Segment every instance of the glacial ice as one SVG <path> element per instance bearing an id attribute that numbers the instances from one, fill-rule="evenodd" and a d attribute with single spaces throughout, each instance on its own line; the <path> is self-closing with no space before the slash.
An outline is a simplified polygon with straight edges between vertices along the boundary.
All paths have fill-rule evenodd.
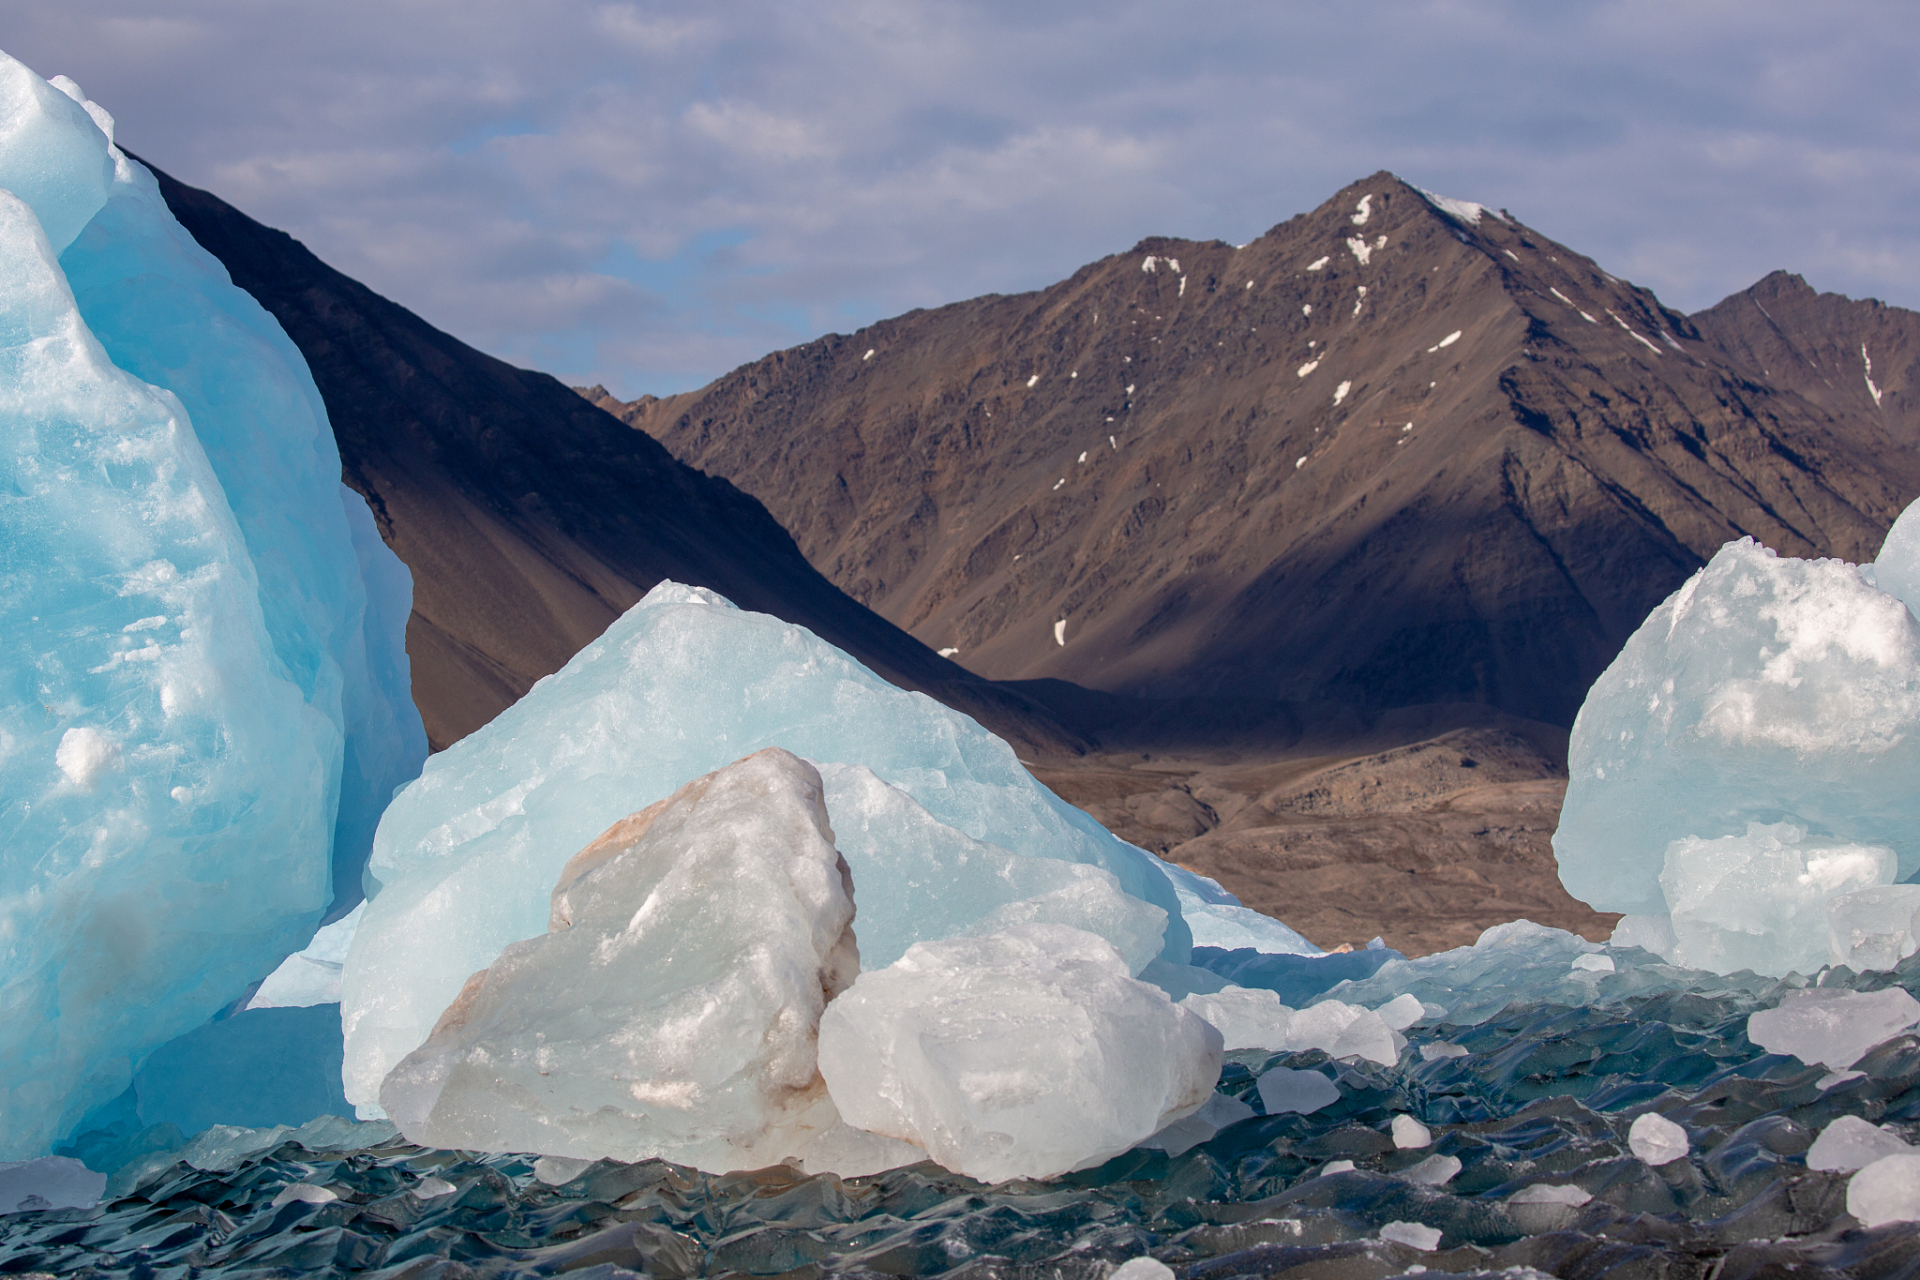
<path id="1" fill-rule="evenodd" d="M 1909 783 L 1920 769 L 1920 622 L 1898 598 L 1874 587 L 1858 567 L 1835 560 L 1807 561 L 1781 557 L 1749 539 L 1733 542 L 1651 614 L 1596 683 L 1576 719 L 1570 750 L 1570 782 L 1554 844 L 1563 882 L 1573 894 L 1598 908 L 1657 918 L 1675 910 L 1661 884 L 1671 846 L 1682 841 L 1680 859 L 1708 853 L 1697 843 L 1747 837 L 1750 823 L 1804 830 L 1810 883 L 1796 888 L 1790 912 L 1798 929 L 1808 903 L 1828 896 L 1814 862 L 1843 846 L 1885 846 L 1896 856 L 1886 879 L 1905 878 L 1920 869 L 1920 843 L 1909 834 L 1920 820 L 1920 796 Z M 1726 895 L 1722 931 L 1776 927 L 1768 915 L 1777 880 L 1748 894 Z M 1736 960 L 1725 940 L 1696 946 L 1701 958 Z M 1783 861 L 1767 875 L 1798 875 Z M 1752 859 L 1755 850 L 1718 846 Z M 1705 880 L 1678 868 L 1679 881 Z"/>
<path id="2" fill-rule="evenodd" d="M 1852 1115 L 1842 1115 L 1831 1122 L 1819 1135 L 1805 1155 L 1807 1167 L 1815 1171 L 1854 1172 L 1887 1155 L 1916 1153 L 1910 1144 L 1888 1129 Z"/>
<path id="3" fill-rule="evenodd" d="M 361 876 L 380 814 L 397 786 L 416 777 L 428 751 L 423 728 L 412 700 L 403 631 L 411 608 L 411 575 L 381 540 L 364 499 L 340 482 L 341 464 L 325 409 L 304 359 L 278 324 L 172 217 L 150 172 L 118 152 L 110 197 L 61 260 L 84 320 L 118 367 L 179 397 L 237 522 L 255 569 L 263 618 L 277 657 L 306 700 L 339 734 L 327 802 L 337 812 L 332 845 L 332 916 L 341 915 L 361 897 Z"/>
<path id="4" fill-rule="evenodd" d="M 818 772 L 781 748 L 768 748 L 683 786 L 668 798 L 622 820 L 568 861 L 550 895 L 550 932 L 506 947 L 488 968 L 472 976 L 426 1040 L 395 1067 L 380 1089 L 380 1104 L 409 1139 L 430 1146 L 632 1161 L 657 1157 L 715 1172 L 757 1168 L 800 1157 L 813 1137 L 837 1119 L 815 1061 L 821 1013 L 859 971 L 850 876 L 833 843 Z"/>
<path id="5" fill-rule="evenodd" d="M 1748 1039 L 1770 1052 L 1791 1055 L 1810 1065 L 1823 1064 L 1839 1071 L 1850 1067 L 1871 1049 L 1920 1022 L 1920 1002 L 1903 989 L 1895 987 L 1873 992 L 1854 992 L 1815 987 L 1786 992 L 1776 1008 L 1753 1013 L 1748 1020 Z"/>
<path id="6" fill-rule="evenodd" d="M 1281 1003 L 1278 995 L 1270 990 L 1231 986 L 1217 992 L 1189 994 L 1179 1001 L 1181 1006 L 1215 1027 L 1222 1035 L 1224 1049 L 1229 1052 L 1246 1049 L 1281 1051 L 1288 1048 L 1288 1032 L 1295 1012 Z"/>
<path id="7" fill-rule="evenodd" d="M 1128 1149 L 1206 1102 L 1220 1073 L 1222 1050 L 1218 1031 L 1172 1003 L 1162 991 L 1131 976 L 1118 952 L 1103 938 L 1063 925 L 1028 923 L 992 936 L 917 943 L 889 968 L 865 971 L 820 1019 L 819 1064 L 834 1102 L 848 1125 L 920 1146 L 943 1166 L 990 1183 L 1016 1177 L 1045 1177 L 1093 1165 Z"/>
<path id="8" fill-rule="evenodd" d="M 1212 947 L 1230 951 L 1248 948 L 1262 953 L 1313 956 L 1327 953 L 1279 920 L 1245 907 L 1216 881 L 1173 863 L 1162 862 L 1158 864 L 1173 886 L 1195 947 Z"/>
<path id="9" fill-rule="evenodd" d="M 1629 1130 L 1629 1146 L 1634 1155 L 1651 1166 L 1659 1166 L 1671 1163 L 1686 1156 L 1691 1146 L 1685 1128 L 1654 1112 L 1646 1112 L 1635 1119 Z"/>
<path id="10" fill-rule="evenodd" d="M 121 1094 L 145 1053 L 200 1025 L 305 942 L 335 893 L 333 870 L 365 853 L 379 807 L 408 772 L 406 720 L 415 726 L 401 644 L 407 574 L 384 549 L 355 544 L 330 432 L 303 362 L 275 324 L 171 218 L 146 171 L 111 146 L 112 118 L 63 77 L 50 84 L 0 53 L 0 473 L 8 501 L 0 526 L 8 566 L 0 613 L 15 658 L 0 687 L 0 802 L 9 835 L 0 859 L 0 1051 L 10 1086 L 0 1100 L 0 1155 L 34 1155 Z M 384 611 L 369 611 L 360 560 L 376 562 Z"/>
<path id="11" fill-rule="evenodd" d="M 1826 902 L 1829 955 L 1834 964 L 1847 966 L 1857 972 L 1891 970 L 1920 949 L 1920 885 L 1901 884 L 1878 886 L 1836 895 Z"/>
<path id="12" fill-rule="evenodd" d="M 1920 1221 L 1920 1153 L 1886 1155 L 1856 1172 L 1848 1181 L 1846 1204 L 1848 1212 L 1870 1229 L 1895 1222 Z"/>
<path id="13" fill-rule="evenodd" d="M 1669 925 L 1676 939 L 1666 958 L 1677 964 L 1724 973 L 1747 969 L 1778 977 L 1790 972 L 1814 973 L 1829 960 L 1829 900 L 1891 882 L 1897 860 L 1889 847 L 1813 839 L 1797 824 L 1749 822 L 1744 834 L 1707 839 L 1684 835 L 1668 844 L 1660 883 L 1670 908 Z"/>
<path id="14" fill-rule="evenodd" d="M 564 861 L 616 820 L 664 797 L 684 782 L 772 744 L 819 763 L 863 766 L 946 826 L 1007 853 L 1095 867 L 1112 874 L 1126 894 L 1167 913 L 1162 957 L 1184 963 L 1190 942 L 1176 896 L 1156 858 L 1116 839 L 1033 780 L 1003 741 L 924 696 L 900 691 L 800 627 L 736 608 L 710 591 L 667 582 L 658 585 L 593 643 L 485 727 L 430 760 L 420 778 L 397 795 L 382 820 L 367 875 L 377 889 L 349 951 L 342 982 L 347 1094 L 363 1115 L 376 1115 L 379 1085 L 394 1063 L 418 1046 L 471 973 L 488 965 L 506 945 L 544 931 L 546 894 Z M 1003 892 L 982 899 L 946 904 L 947 920 L 984 917 L 1007 903 Z M 849 833 L 842 846 L 859 883 L 864 853 L 854 812 L 832 812 Z M 861 904 L 879 945 L 889 938 L 877 886 L 872 911 Z M 876 822 L 904 821 L 904 808 L 890 802 Z M 1136 928 L 1138 917 L 1109 912 L 1115 927 Z M 1092 924 L 1085 901 L 1068 905 Z"/>
<path id="15" fill-rule="evenodd" d="M 1173 1122 L 1138 1144 L 1142 1148 L 1165 1151 L 1171 1156 L 1177 1156 L 1214 1137 L 1222 1130 L 1257 1114 L 1252 1107 L 1239 1099 L 1216 1091 L 1198 1110 Z"/>
<path id="16" fill-rule="evenodd" d="M 339 1004 L 341 975 L 347 951 L 365 909 L 364 900 L 348 915 L 318 930 L 305 949 L 290 956 L 263 981 L 247 1004 L 247 1010 L 284 1007 L 305 1007 L 328 1003 Z"/>
<path id="17" fill-rule="evenodd" d="M 1431 1145 L 1433 1138 L 1431 1130 L 1411 1115 L 1401 1114 L 1394 1117 L 1390 1126 L 1390 1131 L 1395 1147 L 1399 1149 L 1419 1149 Z"/>
<path id="18" fill-rule="evenodd" d="M 1310 1114 L 1338 1101 L 1341 1096 L 1338 1087 L 1324 1072 L 1273 1066 L 1257 1079 L 1257 1091 L 1267 1115 L 1295 1113 Z"/>

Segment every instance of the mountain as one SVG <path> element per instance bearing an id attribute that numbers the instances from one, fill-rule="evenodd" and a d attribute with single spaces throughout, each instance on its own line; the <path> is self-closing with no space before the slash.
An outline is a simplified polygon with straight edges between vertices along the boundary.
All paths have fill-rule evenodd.
<path id="1" fill-rule="evenodd" d="M 1316 699 L 1370 709 L 1479 703 L 1532 721 L 1569 725 L 1589 685 L 1649 611 L 1725 541 L 1749 534 L 1786 555 L 1871 558 L 1892 518 L 1920 492 L 1920 440 L 1905 403 L 1917 353 L 1913 313 L 1821 295 L 1782 275 L 1692 318 L 1504 213 L 1431 195 L 1380 172 L 1245 246 L 1152 238 L 1043 290 L 919 311 L 762 358 L 693 393 L 621 404 L 596 387 L 583 393 L 694 465 L 758 497 L 814 564 L 849 594 L 977 673 L 998 680 L 1059 680 L 1127 696 L 1256 702 Z"/>
<path id="2" fill-rule="evenodd" d="M 922 690 L 970 714 L 1029 750 L 1076 751 L 1082 740 L 1042 706 L 960 668 L 851 599 L 818 573 L 764 507 L 726 481 L 694 470 L 545 374 L 520 369 L 478 352 L 326 265 L 297 241 L 150 166 L 175 217 L 279 321 L 308 362 L 333 424 L 346 482 L 368 499 L 386 541 L 413 572 L 415 591 L 407 638 L 415 697 L 436 750 L 483 725 L 543 676 L 557 669 L 663 577 L 713 588 L 741 605 L 805 625 L 902 687 Z"/>

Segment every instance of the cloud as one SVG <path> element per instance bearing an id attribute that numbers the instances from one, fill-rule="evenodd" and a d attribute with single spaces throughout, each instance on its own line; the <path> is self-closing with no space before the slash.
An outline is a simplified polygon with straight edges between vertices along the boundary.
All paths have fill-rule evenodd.
<path id="1" fill-rule="evenodd" d="M 1362 9 L 1325 0 L 1226 0 L 1196 11 L 1136 0 L 1036 5 L 1026 0 L 823 0 L 819 3 L 446 3 L 265 6 L 241 0 L 177 0 L 163 20 L 135 0 L 81 0 L 25 10 L 9 22 L 8 50 L 44 74 L 70 73 L 116 115 L 128 146 L 300 238 L 337 266 L 485 350 L 628 395 L 693 386 L 767 350 L 915 307 L 1042 286 L 1152 233 L 1243 242 L 1377 168 L 1513 212 L 1687 310 L 1708 305 L 1778 266 L 1800 271 L 1819 287 L 1920 306 L 1920 232 L 1908 214 L 1920 192 L 1920 129 L 1907 102 L 1920 31 L 1891 0 L 1530 3 L 1525 0 L 1378 0 Z"/>

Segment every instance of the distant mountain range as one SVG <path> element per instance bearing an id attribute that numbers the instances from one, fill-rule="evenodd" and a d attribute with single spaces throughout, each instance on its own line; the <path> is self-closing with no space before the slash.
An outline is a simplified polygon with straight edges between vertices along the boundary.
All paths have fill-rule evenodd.
<path id="1" fill-rule="evenodd" d="M 1383 171 L 1245 245 L 1152 238 L 1036 293 L 986 297 L 907 315 L 767 356 L 691 393 L 623 404 L 596 387 L 582 392 L 694 465 L 759 498 L 820 570 L 857 600 L 979 674 L 999 680 L 1055 679 L 1135 697 L 1333 701 L 1369 709 L 1472 702 L 1565 727 L 1593 681 L 1649 611 L 1725 541 L 1748 534 L 1787 555 L 1871 558 L 1893 517 L 1920 492 L 1919 315 L 1815 292 L 1784 272 L 1691 317 L 1501 212 L 1425 194 Z"/>

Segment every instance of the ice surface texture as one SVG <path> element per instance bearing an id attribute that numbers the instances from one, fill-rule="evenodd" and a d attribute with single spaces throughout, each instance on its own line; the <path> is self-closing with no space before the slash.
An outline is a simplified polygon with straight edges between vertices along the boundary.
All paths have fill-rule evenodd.
<path id="1" fill-rule="evenodd" d="M 820 1011 L 858 974 L 851 877 L 833 845 L 818 773 L 808 763 L 771 747 L 678 789 L 671 797 L 617 824 L 568 863 L 550 898 L 551 932 L 506 947 L 488 970 L 474 975 L 427 1041 L 390 1072 L 379 1094 L 383 1107 L 409 1138 L 427 1145 L 593 1159 L 661 1157 L 716 1172 L 760 1167 L 799 1157 L 813 1136 L 837 1120 L 815 1064 Z"/>
<path id="2" fill-rule="evenodd" d="M 666 796 L 683 783 L 764 747 L 777 745 L 820 764 L 861 765 L 947 827 L 1011 854 L 1084 864 L 1111 873 L 1122 890 L 1168 914 L 1162 955 L 1186 960 L 1189 938 L 1172 889 L 1153 857 L 1119 841 L 1033 780 L 1003 741 L 928 698 L 899 690 L 802 628 L 736 608 L 710 591 L 662 582 L 589 646 L 487 726 L 431 759 L 421 777 L 397 796 L 381 822 L 368 875 L 379 886 L 349 952 L 343 983 L 347 1097 L 371 1115 L 386 1071 L 420 1044 L 471 973 L 488 966 L 507 944 L 545 932 L 547 895 L 564 862 L 614 822 Z M 844 773 L 848 790 L 830 789 L 827 801 L 858 886 L 889 853 L 884 845 L 865 846 L 861 822 L 834 807 L 870 786 Z M 985 894 L 980 879 L 962 879 L 977 900 L 954 894 L 937 927 L 988 915 L 1007 903 L 1005 890 Z M 862 928 L 872 928 L 878 952 L 918 939 L 911 925 L 885 924 L 884 894 L 876 888 L 872 909 L 862 902 Z M 911 827 L 909 811 L 890 802 L 868 815 L 882 835 Z M 1115 929 L 1137 930 L 1138 916 L 1114 915 Z M 902 850 L 907 865 L 926 851 Z"/>
<path id="3" fill-rule="evenodd" d="M 1171 1002 L 1162 990 L 1133 978 L 1119 953 L 1103 938 L 1060 924 L 1025 924 L 991 936 L 917 943 L 888 968 L 866 972 L 828 1008 L 820 1023 L 819 1068 L 847 1124 L 922 1147 L 943 1166 L 990 1183 L 1017 1177 L 1048 1177 L 1119 1154 L 1205 1103 L 1221 1070 L 1221 1039 L 1217 1030 Z"/>
<path id="4" fill-rule="evenodd" d="M 0 863 L 0 1052 L 9 1072 L 0 1103 L 0 1156 L 32 1156 L 125 1088 L 142 1054 L 203 1022 L 303 944 L 329 902 L 345 735 L 354 731 L 342 702 L 352 684 L 328 644 L 389 680 L 354 697 L 407 705 L 398 629 L 368 647 L 358 558 L 341 496 L 336 456 L 303 362 L 273 323 L 171 220 L 146 173 L 110 146 L 111 119 L 68 82 L 52 85 L 0 54 L 0 189 L 0 303 L 0 542 L 7 555 L 0 618 L 9 646 L 0 687 L 0 805 L 8 833 Z M 281 605 L 304 586 L 262 582 L 262 566 L 280 580 L 312 566 L 335 566 L 337 614 L 288 616 Z M 404 774 L 390 746 L 377 780 L 352 791 L 364 811 Z M 396 562 L 382 566 L 383 618 L 393 617 Z M 259 488 L 230 503 L 229 482 Z M 280 538 L 296 541 L 300 555 L 276 555 Z M 400 744 L 390 723 L 369 731 Z M 263 502 L 292 513 L 264 518 Z"/>
<path id="5" fill-rule="evenodd" d="M 1680 963 L 1731 968 L 1755 964 L 1756 950 L 1739 933 L 1777 935 L 1783 951 L 1765 967 L 1771 973 L 1824 959 L 1826 898 L 1856 888 L 1874 847 L 1890 849 L 1896 866 L 1871 871 L 1902 879 L 1920 869 L 1920 795 L 1909 782 L 1920 770 L 1920 624 L 1901 600 L 1878 589 L 1852 564 L 1783 558 L 1747 538 L 1722 547 L 1712 561 L 1652 613 L 1590 692 L 1572 731 L 1569 787 L 1554 843 L 1563 881 L 1573 894 L 1602 909 L 1655 918 L 1675 910 Z M 1747 878 L 1714 890 L 1716 860 L 1745 863 Z"/>

